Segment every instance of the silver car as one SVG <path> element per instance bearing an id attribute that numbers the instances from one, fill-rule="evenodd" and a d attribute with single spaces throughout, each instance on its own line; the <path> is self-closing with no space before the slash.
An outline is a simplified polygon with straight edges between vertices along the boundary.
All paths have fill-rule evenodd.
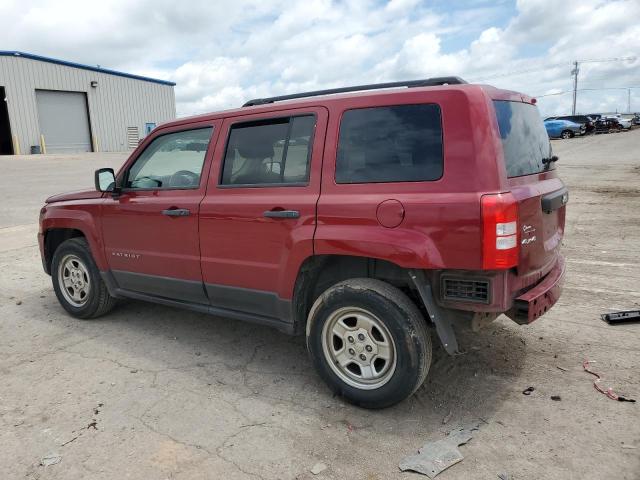
<path id="1" fill-rule="evenodd" d="M 628 130 L 632 127 L 633 123 L 633 116 L 630 117 L 626 115 L 618 114 L 610 114 L 606 115 L 603 115 L 603 118 L 608 118 L 612 119 L 617 120 L 620 125 L 621 125 L 623 129 Z"/>

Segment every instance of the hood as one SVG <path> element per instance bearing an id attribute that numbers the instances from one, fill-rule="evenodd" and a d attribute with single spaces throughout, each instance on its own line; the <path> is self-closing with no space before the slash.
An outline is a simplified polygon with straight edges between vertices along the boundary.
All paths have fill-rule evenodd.
<path id="1" fill-rule="evenodd" d="M 82 190 L 64 193 L 51 196 L 45 200 L 46 204 L 57 202 L 75 200 L 101 198 L 103 193 L 93 189 L 91 190 Z"/>

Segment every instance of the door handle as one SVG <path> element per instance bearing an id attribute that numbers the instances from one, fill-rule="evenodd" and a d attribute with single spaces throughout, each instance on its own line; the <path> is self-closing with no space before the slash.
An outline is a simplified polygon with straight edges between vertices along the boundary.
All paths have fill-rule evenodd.
<path id="1" fill-rule="evenodd" d="M 162 214 L 168 216 L 175 216 L 173 217 L 182 216 L 189 216 L 191 212 L 187 209 L 171 208 L 170 209 L 162 210 Z"/>
<path id="2" fill-rule="evenodd" d="M 300 217 L 300 212 L 296 210 L 271 210 L 263 212 L 263 216 L 267 218 L 285 218 L 294 219 Z"/>

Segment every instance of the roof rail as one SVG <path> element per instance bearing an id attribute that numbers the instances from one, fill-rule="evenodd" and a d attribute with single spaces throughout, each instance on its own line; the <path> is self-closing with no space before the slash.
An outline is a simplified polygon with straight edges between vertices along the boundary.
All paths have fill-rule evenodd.
<path id="1" fill-rule="evenodd" d="M 450 76 L 446 77 L 437 77 L 420 80 L 392 82 L 345 87 L 307 92 L 272 97 L 252 99 L 246 102 L 243 107 L 262 105 L 287 100 L 310 97 L 352 92 L 371 90 L 405 87 L 407 88 L 459 84 L 466 84 L 467 82 L 459 77 L 455 76 Z"/>

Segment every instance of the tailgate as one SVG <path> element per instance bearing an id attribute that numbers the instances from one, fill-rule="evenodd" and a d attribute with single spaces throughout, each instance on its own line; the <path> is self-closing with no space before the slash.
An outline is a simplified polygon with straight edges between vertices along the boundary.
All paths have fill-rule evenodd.
<path id="1" fill-rule="evenodd" d="M 540 181 L 537 175 L 530 175 L 531 183 L 525 183 L 527 177 L 518 177 L 516 184 L 511 186 L 511 191 L 518 203 L 519 237 L 520 249 L 519 253 L 518 274 L 520 276 L 547 270 L 552 267 L 560 248 L 564 232 L 566 205 L 568 200 L 568 191 L 558 177 Z"/>
<path id="2" fill-rule="evenodd" d="M 522 286 L 527 286 L 529 280 L 535 281 L 551 269 L 558 254 L 564 231 L 566 204 L 568 200 L 568 192 L 554 171 L 556 158 L 553 154 L 547 133 L 536 107 L 531 103 L 513 101 L 493 100 L 503 151 L 504 165 L 509 189 L 516 200 L 518 205 L 519 248 L 518 275 L 523 282 Z"/>

